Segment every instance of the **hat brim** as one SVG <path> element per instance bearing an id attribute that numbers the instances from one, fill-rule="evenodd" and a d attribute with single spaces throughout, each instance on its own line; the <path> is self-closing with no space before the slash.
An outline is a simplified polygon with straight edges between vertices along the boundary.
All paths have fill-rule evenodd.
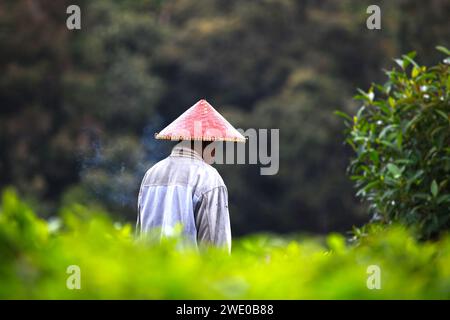
<path id="1" fill-rule="evenodd" d="M 238 142 L 245 143 L 247 139 L 243 139 L 238 137 L 234 138 L 228 137 L 200 137 L 184 136 L 164 135 L 160 135 L 157 133 L 155 133 L 155 139 L 162 140 L 168 140 L 177 141 L 181 140 L 188 141 L 217 141 L 234 142 Z"/>

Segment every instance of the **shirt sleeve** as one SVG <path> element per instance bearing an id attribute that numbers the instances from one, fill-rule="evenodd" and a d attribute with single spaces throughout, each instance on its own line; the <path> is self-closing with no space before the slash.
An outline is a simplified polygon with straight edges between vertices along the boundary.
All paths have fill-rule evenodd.
<path id="1" fill-rule="evenodd" d="M 209 243 L 221 247 L 225 247 L 231 253 L 231 233 L 230 220 L 228 208 L 228 196 L 226 186 L 221 186 L 212 189 L 202 195 L 196 217 L 197 233 L 197 239 L 199 243 Z"/>

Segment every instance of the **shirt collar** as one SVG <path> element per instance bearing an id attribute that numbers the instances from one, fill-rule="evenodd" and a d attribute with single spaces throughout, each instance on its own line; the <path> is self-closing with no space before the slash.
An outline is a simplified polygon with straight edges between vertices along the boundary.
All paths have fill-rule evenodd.
<path id="1" fill-rule="evenodd" d="M 175 146 L 172 150 L 171 155 L 169 156 L 179 157 L 183 157 L 187 158 L 200 160 L 203 161 L 203 159 L 199 153 L 192 149 L 188 147 L 182 146 Z"/>

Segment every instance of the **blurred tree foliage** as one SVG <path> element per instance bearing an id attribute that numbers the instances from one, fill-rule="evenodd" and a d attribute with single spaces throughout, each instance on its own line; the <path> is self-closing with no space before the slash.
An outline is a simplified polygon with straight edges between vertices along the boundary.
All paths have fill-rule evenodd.
<path id="1" fill-rule="evenodd" d="M 387 71 L 388 80 L 384 85 L 373 84 L 367 92 L 361 90 L 357 98 L 364 104 L 353 118 L 343 114 L 349 127 L 347 142 L 354 148 L 355 156 L 349 168 L 359 190 L 357 194 L 369 202 L 375 218 L 385 222 L 398 221 L 417 226 L 422 237 L 429 238 L 437 235 L 450 227 L 450 76 L 449 68 L 450 62 L 450 51 L 443 47 L 437 48 L 445 54 L 442 63 L 429 67 L 416 64 L 414 51 L 395 60 L 399 68 Z"/>
<path id="2" fill-rule="evenodd" d="M 206 98 L 239 128 L 280 128 L 280 173 L 274 177 L 260 176 L 256 166 L 222 166 L 218 168 L 229 188 L 233 230 L 237 234 L 260 230 L 291 231 L 300 229 L 317 232 L 348 229 L 351 225 L 365 220 L 345 173 L 349 151 L 342 146 L 340 134 L 343 127 L 332 111 L 346 105 L 349 112 L 357 106 L 350 100 L 355 87 L 367 87 L 381 76 L 379 70 L 388 65 L 392 56 L 415 49 L 427 63 L 436 57 L 429 45 L 444 44 L 449 39 L 448 0 L 433 0 L 425 3 L 419 0 L 382 2 L 382 31 L 366 30 L 366 7 L 374 1 L 298 1 L 292 0 L 234 1 L 185 0 L 57 1 L 44 0 L 24 1 L 5 0 L 0 3 L 0 67 L 2 74 L 0 81 L 0 186 L 15 185 L 22 193 L 40 203 L 39 212 L 55 212 L 58 202 L 95 202 L 129 219 L 134 218 L 137 189 L 145 169 L 168 153 L 169 143 L 153 141 L 153 134 L 200 98 Z M 82 13 L 82 30 L 68 31 L 65 24 L 67 5 L 79 3 Z"/>

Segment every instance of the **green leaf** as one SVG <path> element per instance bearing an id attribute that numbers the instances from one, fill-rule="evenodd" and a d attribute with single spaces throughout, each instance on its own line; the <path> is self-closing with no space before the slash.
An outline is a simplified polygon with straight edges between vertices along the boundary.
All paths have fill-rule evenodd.
<path id="1" fill-rule="evenodd" d="M 444 119 L 447 121 L 450 121 L 450 115 L 448 115 L 444 112 L 441 110 L 435 109 L 434 111 L 438 114 Z"/>
<path id="2" fill-rule="evenodd" d="M 414 51 L 412 51 L 408 53 L 405 55 L 412 59 L 414 59 L 415 58 L 417 53 Z"/>
<path id="3" fill-rule="evenodd" d="M 389 97 L 388 100 L 390 107 L 393 108 L 395 107 L 395 99 L 393 97 Z"/>
<path id="4" fill-rule="evenodd" d="M 350 116 L 343 112 L 337 110 L 337 111 L 334 112 L 334 114 L 338 116 L 351 122 L 354 120 L 350 117 Z"/>
<path id="5" fill-rule="evenodd" d="M 369 155 L 370 158 L 373 163 L 377 166 L 379 163 L 379 154 L 375 151 L 371 151 Z"/>
<path id="6" fill-rule="evenodd" d="M 358 88 L 357 89 L 357 90 L 360 94 L 360 96 L 356 96 L 359 98 L 357 99 L 362 99 L 371 102 L 373 101 L 374 95 L 373 91 L 365 92 L 362 89 Z"/>
<path id="7" fill-rule="evenodd" d="M 415 67 L 414 67 L 411 72 L 411 74 L 412 78 L 416 78 L 419 74 L 420 73 L 420 69 Z"/>
<path id="8" fill-rule="evenodd" d="M 410 63 L 414 65 L 414 67 L 419 69 L 420 67 L 413 59 L 406 55 L 403 55 L 404 60 L 406 60 L 403 64 L 406 69 L 406 66 Z M 407 61 L 408 63 L 405 62 Z"/>
<path id="9" fill-rule="evenodd" d="M 417 199 L 424 200 L 428 201 L 429 199 L 429 194 L 421 193 L 415 193 L 414 195 L 413 193 L 413 198 Z"/>
<path id="10" fill-rule="evenodd" d="M 394 59 L 394 60 L 403 70 L 404 66 L 404 61 L 401 59 Z"/>
<path id="11" fill-rule="evenodd" d="M 389 131 L 393 131 L 397 129 L 398 127 L 398 125 L 396 124 L 393 124 L 389 125 L 384 128 L 383 129 L 380 133 L 378 137 L 379 139 L 383 139 Z"/>
<path id="12" fill-rule="evenodd" d="M 399 178 L 401 175 L 403 170 L 402 170 L 395 165 L 396 164 L 389 163 L 387 166 L 388 171 L 390 172 L 395 179 Z"/>
<path id="13" fill-rule="evenodd" d="M 402 149 L 403 137 L 402 133 L 403 132 L 399 131 L 397 133 L 396 143 L 397 141 L 397 146 L 399 149 L 400 150 Z"/>
<path id="14" fill-rule="evenodd" d="M 449 202 L 450 204 L 450 195 L 446 194 L 448 195 L 442 195 L 438 197 L 437 202 L 439 204 L 446 202 Z"/>
<path id="15" fill-rule="evenodd" d="M 423 115 L 420 113 L 416 115 L 405 125 L 405 129 L 403 130 L 407 131 L 416 123 L 421 119 Z"/>
<path id="16" fill-rule="evenodd" d="M 439 190 L 438 185 L 436 181 L 437 180 L 433 180 L 433 181 L 430 188 L 431 192 L 431 195 L 432 193 L 433 197 L 436 197 L 438 194 Z"/>
<path id="17" fill-rule="evenodd" d="M 366 186 L 359 190 L 358 191 L 356 194 L 357 197 L 361 196 L 365 197 L 367 192 L 377 187 L 380 183 L 380 181 L 376 180 L 378 181 L 374 181 L 367 184 Z"/>
<path id="18" fill-rule="evenodd" d="M 449 51 L 446 47 L 442 46 L 436 46 L 436 49 L 441 52 L 449 56 L 450 56 L 450 49 Z"/>
<path id="19" fill-rule="evenodd" d="M 412 183 L 417 181 L 424 173 L 424 171 L 422 170 L 420 170 L 416 172 L 413 176 L 408 179 L 408 183 Z"/>
<path id="20" fill-rule="evenodd" d="M 398 147 L 394 144 L 384 140 L 381 140 L 379 143 L 385 146 L 397 151 L 398 149 Z"/>

